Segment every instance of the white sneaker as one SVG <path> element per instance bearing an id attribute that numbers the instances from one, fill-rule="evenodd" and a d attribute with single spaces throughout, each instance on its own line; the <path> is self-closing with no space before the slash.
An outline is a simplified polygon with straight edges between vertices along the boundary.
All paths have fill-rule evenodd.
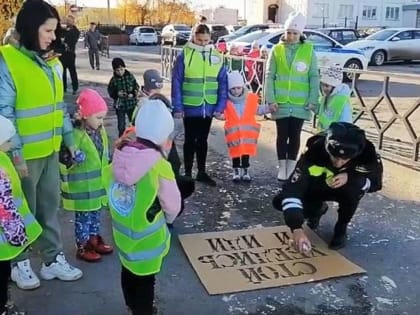
<path id="1" fill-rule="evenodd" d="M 252 180 L 249 172 L 249 168 L 243 168 L 242 171 L 242 180 L 246 182 L 250 182 Z"/>
<path id="2" fill-rule="evenodd" d="M 13 267 L 11 273 L 11 279 L 16 283 L 17 287 L 23 290 L 29 290 L 37 288 L 40 286 L 40 280 L 34 272 L 31 267 L 30 261 L 31 260 L 27 259 L 22 261 L 17 262 Z"/>
<path id="3" fill-rule="evenodd" d="M 279 181 L 283 181 L 287 180 L 287 167 L 286 160 L 279 160 L 279 170 L 277 178 Z"/>
<path id="4" fill-rule="evenodd" d="M 240 181 L 241 177 L 241 169 L 239 168 L 233 168 L 232 179 L 235 183 L 236 182 Z"/>
<path id="5" fill-rule="evenodd" d="M 72 266 L 67 262 L 65 257 L 63 253 L 57 254 L 57 256 L 55 261 L 48 266 L 43 263 L 40 273 L 41 277 L 46 280 L 51 280 L 57 278 L 63 281 L 74 281 L 80 279 L 83 275 L 81 270 Z"/>

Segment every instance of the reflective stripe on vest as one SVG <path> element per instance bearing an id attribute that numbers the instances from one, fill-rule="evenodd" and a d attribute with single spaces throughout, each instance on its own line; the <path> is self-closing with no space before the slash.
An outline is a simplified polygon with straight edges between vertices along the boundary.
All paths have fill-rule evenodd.
<path id="1" fill-rule="evenodd" d="M 38 238 L 42 231 L 42 229 L 31 212 L 29 208 L 23 193 L 19 176 L 16 171 L 10 159 L 5 153 L 0 151 L 0 170 L 6 174 L 11 183 L 12 194 L 17 211 L 23 219 L 25 226 L 25 230 L 28 241 L 22 246 L 13 246 L 9 244 L 1 227 L 0 228 L 0 261 L 13 259 L 23 252 L 27 246 L 34 242 Z"/>
<path id="2" fill-rule="evenodd" d="M 245 108 L 242 117 L 239 117 L 234 106 L 231 101 L 228 101 L 224 114 L 225 114 L 226 120 L 224 128 L 225 130 L 225 140 L 228 148 L 229 154 L 232 158 L 239 157 L 243 155 L 248 155 L 252 156 L 256 155 L 257 149 L 257 143 L 261 126 L 256 122 L 255 117 L 258 107 L 258 95 L 253 93 L 249 93 L 244 104 Z"/>
<path id="3" fill-rule="evenodd" d="M 281 104 L 288 103 L 296 105 L 306 105 L 310 89 L 308 75 L 313 54 L 313 46 L 309 43 L 304 43 L 299 46 L 290 67 L 287 60 L 285 44 L 281 44 L 275 45 L 273 53 L 277 66 L 276 73 L 276 77 L 274 82 L 276 102 Z"/>
<path id="4" fill-rule="evenodd" d="M 325 103 L 325 97 L 320 97 L 320 108 L 318 118 L 318 130 L 321 131 L 328 129 L 331 123 L 338 122 L 343 112 L 345 106 L 349 101 L 349 97 L 344 95 L 334 95 L 327 99 L 327 106 Z"/>
<path id="5" fill-rule="evenodd" d="M 80 164 L 77 164 L 68 169 L 65 165 L 60 164 L 61 189 L 61 193 L 63 200 L 63 209 L 73 211 L 94 211 L 100 209 L 102 206 L 107 204 L 107 198 L 103 180 L 103 175 L 109 163 L 108 148 L 108 138 L 104 128 L 100 129 L 104 151 L 101 159 L 95 145 L 89 135 L 83 130 L 75 128 L 73 132 L 76 145 L 77 148 L 84 152 L 86 156 L 86 160 Z"/>
<path id="6" fill-rule="evenodd" d="M 14 83 L 16 91 L 16 100 L 15 104 L 16 122 L 18 132 L 23 144 L 23 156 L 25 160 L 41 158 L 48 156 L 55 152 L 59 151 L 62 138 L 63 116 L 63 87 L 62 76 L 63 70 L 60 61 L 56 58 L 49 61 L 44 66 L 40 66 L 37 62 L 33 60 L 18 49 L 10 45 L 0 47 L 0 51 L 6 63 Z M 54 83 L 51 82 L 43 67 L 49 67 L 53 75 Z"/>
<path id="7" fill-rule="evenodd" d="M 159 273 L 164 256 L 168 253 L 170 246 L 170 235 L 163 212 L 159 210 L 153 220 L 147 216 L 150 208 L 155 202 L 159 188 L 159 178 L 162 177 L 172 180 L 176 180 L 174 174 L 168 161 L 161 159 L 133 186 L 128 186 L 115 182 L 110 175 L 109 180 L 110 184 L 106 186 L 110 200 L 109 205 L 112 218 L 114 240 L 119 251 L 119 255 L 122 265 L 136 275 L 147 275 Z"/>
<path id="8" fill-rule="evenodd" d="M 223 65 L 223 56 L 216 50 L 211 50 L 205 60 L 203 60 L 203 53 L 186 46 L 183 51 L 184 53 L 184 77 L 182 89 L 183 103 L 184 105 L 193 106 L 200 106 L 205 103 L 213 105 L 217 103 L 218 83 L 217 77 Z"/>

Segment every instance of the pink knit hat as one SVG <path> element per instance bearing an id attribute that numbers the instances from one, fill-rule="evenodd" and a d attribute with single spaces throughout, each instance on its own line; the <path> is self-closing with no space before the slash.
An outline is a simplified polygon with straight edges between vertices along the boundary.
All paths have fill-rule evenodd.
<path id="1" fill-rule="evenodd" d="M 100 112 L 107 112 L 108 108 L 106 103 L 104 99 L 100 96 L 98 92 L 92 89 L 84 89 L 80 94 L 76 102 L 79 106 L 79 111 L 82 118 L 86 118 Z"/>

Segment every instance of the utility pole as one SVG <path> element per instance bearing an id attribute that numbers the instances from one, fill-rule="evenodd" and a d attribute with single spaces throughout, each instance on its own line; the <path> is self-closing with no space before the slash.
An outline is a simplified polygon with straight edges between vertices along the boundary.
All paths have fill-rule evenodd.
<path id="1" fill-rule="evenodd" d="M 108 20 L 108 24 L 111 24 L 111 17 L 110 4 L 110 0 L 107 0 L 107 6 Z"/>
<path id="2" fill-rule="evenodd" d="M 243 11 L 244 12 L 243 15 L 244 15 L 243 18 L 244 21 L 247 22 L 246 9 L 246 0 L 244 0 L 243 6 L 244 4 Z"/>

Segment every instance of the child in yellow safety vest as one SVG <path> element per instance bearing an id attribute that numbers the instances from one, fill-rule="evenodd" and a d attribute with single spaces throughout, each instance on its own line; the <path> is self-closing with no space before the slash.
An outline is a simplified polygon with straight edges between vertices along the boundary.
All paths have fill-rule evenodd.
<path id="1" fill-rule="evenodd" d="M 11 161 L 6 153 L 12 148 L 11 139 L 17 131 L 11 121 L 0 115 L 0 315 L 12 314 L 6 306 L 8 297 L 8 284 L 11 272 L 11 268 L 10 264 L 12 260 L 25 250 L 25 248 L 37 239 L 43 230 L 32 214 L 22 191 L 20 179 Z"/>
<path id="2" fill-rule="evenodd" d="M 350 102 L 350 97 L 351 91 L 347 84 L 342 83 L 343 77 L 343 69 L 338 67 L 330 67 L 326 68 L 321 68 L 320 72 L 321 80 L 320 78 L 321 84 L 322 95 L 320 98 L 320 104 L 318 114 L 318 122 L 317 127 L 320 132 L 328 129 L 331 123 L 336 122 L 345 122 L 352 123 L 352 108 Z"/>
<path id="3" fill-rule="evenodd" d="M 228 87 L 229 89 L 227 105 L 224 112 L 225 126 L 225 138 L 227 145 L 229 154 L 232 159 L 233 175 L 233 181 L 238 183 L 241 179 L 246 182 L 252 181 L 249 171 L 250 164 L 249 162 L 250 156 L 255 156 L 257 152 L 257 142 L 260 130 L 260 126 L 255 119 L 255 115 L 262 115 L 270 113 L 270 107 L 267 105 L 258 105 L 258 95 L 254 93 L 250 93 L 246 87 L 243 76 L 237 71 L 228 72 Z"/>
<path id="4" fill-rule="evenodd" d="M 84 89 L 76 102 L 79 107 L 77 124 L 73 132 L 75 143 L 79 153 L 78 159 L 71 165 L 60 165 L 61 179 L 61 187 L 64 210 L 75 211 L 75 235 L 77 248 L 76 257 L 89 262 L 95 262 L 100 260 L 102 255 L 110 254 L 114 250 L 111 246 L 106 244 L 100 234 L 100 216 L 101 210 L 107 203 L 107 195 L 105 190 L 103 178 L 110 169 L 109 158 L 108 137 L 103 122 L 108 110 L 105 100 L 97 92 L 91 89 Z"/>
<path id="5" fill-rule="evenodd" d="M 160 272 L 163 260 L 170 248 L 170 234 L 167 224 L 174 221 L 181 209 L 181 195 L 178 189 L 173 170 L 166 158 L 166 153 L 171 147 L 171 134 L 174 129 L 174 120 L 163 102 L 159 100 L 146 100 L 139 110 L 135 123 L 136 139 L 122 142 L 114 151 L 112 168 L 113 178 L 107 186 L 109 190 L 109 202 L 113 225 L 113 234 L 115 242 L 119 250 L 119 255 L 122 266 L 121 283 L 126 304 L 133 315 L 140 314 L 154 315 L 154 297 L 155 275 Z"/>

